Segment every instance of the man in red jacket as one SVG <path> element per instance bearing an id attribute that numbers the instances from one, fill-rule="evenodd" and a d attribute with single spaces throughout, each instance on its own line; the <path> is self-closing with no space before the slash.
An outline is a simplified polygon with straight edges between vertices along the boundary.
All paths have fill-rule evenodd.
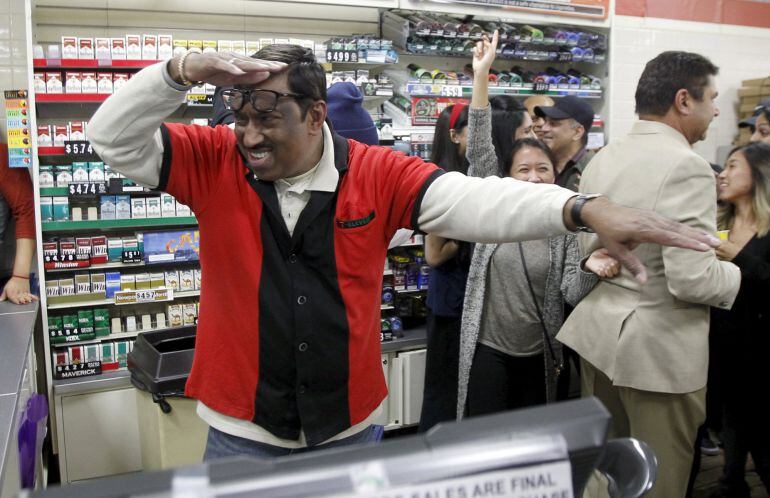
<path id="1" fill-rule="evenodd" d="M 252 58 L 230 54 L 202 54 L 195 50 L 142 71 L 103 104 L 90 123 L 89 136 L 95 150 L 115 169 L 138 182 L 167 191 L 193 210 L 200 225 L 203 283 L 195 358 L 185 394 L 198 400 L 198 415 L 211 426 L 205 459 L 241 454 L 264 457 L 373 440 L 373 426 L 387 393 L 380 362 L 379 326 L 381 279 L 389 239 L 400 228 L 420 230 L 455 239 L 496 242 L 543 238 L 585 226 L 597 231 L 609 250 L 642 280 L 645 272 L 630 250 L 641 241 L 672 244 L 704 250 L 718 241 L 649 212 L 621 208 L 602 197 L 581 196 L 556 186 L 530 184 L 507 178 L 468 178 L 383 147 L 369 146 L 333 134 L 327 123 L 325 74 L 310 50 L 290 45 L 271 45 Z M 234 88 L 223 93 L 224 104 L 235 116 L 234 129 L 162 124 L 185 100 L 185 93 L 196 80 Z"/>

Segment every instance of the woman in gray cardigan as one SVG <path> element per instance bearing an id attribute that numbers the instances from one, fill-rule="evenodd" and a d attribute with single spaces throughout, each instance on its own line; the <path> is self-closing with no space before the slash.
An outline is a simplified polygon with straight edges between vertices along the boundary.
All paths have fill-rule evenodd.
<path id="1" fill-rule="evenodd" d="M 594 253 L 583 265 L 593 273 L 582 271 L 576 237 L 572 234 L 536 241 L 505 244 L 477 244 L 473 254 L 466 290 L 461 331 L 457 419 L 465 415 L 466 399 L 471 416 L 548 402 L 555 399 L 556 369 L 562 363 L 561 346 L 554 338 L 563 323 L 565 301 L 574 305 L 591 290 L 598 280 L 597 274 L 611 278 L 618 270 L 617 262 L 602 252 Z M 496 32 L 492 41 L 485 39 L 477 44 L 474 59 L 474 88 L 469 117 L 467 155 L 470 164 L 468 175 L 481 177 L 499 175 L 498 159 L 492 141 L 492 115 L 488 100 L 488 74 L 495 55 L 497 36 Z M 530 138 L 515 142 L 504 174 L 523 181 L 553 183 L 555 179 L 552 152 L 541 142 Z"/>

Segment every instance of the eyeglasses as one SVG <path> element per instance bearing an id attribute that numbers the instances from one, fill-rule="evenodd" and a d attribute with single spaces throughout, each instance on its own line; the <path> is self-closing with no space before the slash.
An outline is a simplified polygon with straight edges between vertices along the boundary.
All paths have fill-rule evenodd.
<path id="1" fill-rule="evenodd" d="M 241 110 L 248 100 L 255 110 L 259 112 L 269 113 L 274 111 L 279 98 L 284 97 L 289 97 L 297 99 L 306 98 L 306 95 L 291 93 L 285 93 L 264 89 L 245 90 L 237 89 L 229 89 L 222 92 L 223 102 L 227 110 L 236 112 Z"/>

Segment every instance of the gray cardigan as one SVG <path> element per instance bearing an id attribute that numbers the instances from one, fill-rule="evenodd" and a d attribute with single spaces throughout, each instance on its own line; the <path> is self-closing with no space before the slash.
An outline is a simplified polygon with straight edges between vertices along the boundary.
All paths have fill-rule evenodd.
<path id="1" fill-rule="evenodd" d="M 580 252 L 575 234 L 549 238 L 550 254 L 550 263 L 545 290 L 545 301 L 542 311 L 547 331 L 558 363 L 562 361 L 561 345 L 555 338 L 564 321 L 564 300 L 573 306 L 578 303 L 593 287 L 599 280 L 595 274 L 582 271 L 580 267 Z M 457 416 L 459 420 L 463 417 L 472 362 L 479 336 L 481 317 L 484 305 L 487 275 L 492 256 L 498 244 L 477 244 L 474 249 L 467 281 L 461 330 Z M 466 154 L 470 164 L 468 176 L 485 177 L 498 175 L 498 162 L 492 140 L 491 107 L 481 109 L 469 108 L 468 141 Z M 555 399 L 556 377 L 552 367 L 552 356 L 544 342 L 546 382 L 546 398 L 549 402 Z"/>

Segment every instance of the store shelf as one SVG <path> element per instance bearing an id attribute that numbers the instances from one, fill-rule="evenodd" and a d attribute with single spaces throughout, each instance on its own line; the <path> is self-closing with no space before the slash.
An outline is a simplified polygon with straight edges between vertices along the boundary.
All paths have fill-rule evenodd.
<path id="1" fill-rule="evenodd" d="M 561 97 L 569 95 L 590 99 L 598 99 L 602 97 L 603 91 L 599 89 L 554 88 L 554 85 L 550 85 L 550 89 L 546 91 L 536 91 L 532 88 L 517 87 L 489 86 L 489 95 L 500 95 L 523 96 L 540 95 L 546 95 L 552 97 Z M 438 84 L 426 83 L 415 83 L 413 82 L 406 85 L 407 91 L 411 97 L 445 97 L 468 98 L 472 96 L 472 86 Z"/>
<path id="2" fill-rule="evenodd" d="M 47 310 L 78 308 L 97 306 L 105 306 L 114 305 L 115 301 L 111 298 L 107 299 L 97 299 L 78 301 L 71 301 L 71 298 L 79 296 L 75 294 L 75 295 L 50 297 L 46 298 L 48 303 Z M 174 299 L 198 296 L 200 295 L 200 290 L 196 290 L 192 291 L 174 291 Z M 139 304 L 156 304 L 153 302 L 148 303 L 136 303 Z"/>
<path id="3" fill-rule="evenodd" d="M 38 156 L 65 156 L 65 146 L 47 146 L 45 147 L 37 147 L 38 152 Z"/>
<path id="4" fill-rule="evenodd" d="M 550 56 L 539 56 L 535 55 L 519 56 L 502 55 L 499 51 L 495 60 L 515 61 L 533 63 L 542 63 L 557 64 L 561 63 L 572 64 L 578 64 L 582 63 L 589 64 L 602 64 L 606 62 L 606 56 L 603 58 L 587 60 L 583 59 L 569 59 L 569 55 L 560 55 L 560 58 L 555 59 Z M 398 55 L 408 57 L 445 58 L 461 58 L 469 60 L 472 59 L 472 54 L 465 52 L 442 52 L 418 53 L 406 51 L 400 51 Z M 558 47 L 555 45 L 527 44 L 552 48 Z M 557 51 L 550 51 L 562 54 L 569 54 L 569 52 Z"/>
<path id="5" fill-rule="evenodd" d="M 165 331 L 191 328 L 190 324 L 185 326 L 173 327 L 169 327 L 157 329 L 141 330 L 133 332 L 126 332 L 113 334 L 89 340 L 77 341 L 62 343 L 50 344 L 55 348 L 101 343 L 102 341 L 106 341 L 130 339 L 134 339 L 140 334 L 146 332 L 152 332 Z"/>
<path id="6" fill-rule="evenodd" d="M 160 62 L 159 60 L 123 60 L 101 59 L 33 59 L 33 69 L 87 69 L 91 68 L 106 69 L 141 69 Z"/>
<path id="7" fill-rule="evenodd" d="M 74 268 L 59 268 L 45 269 L 46 273 L 55 273 L 79 271 L 85 270 L 88 271 L 94 271 L 127 268 L 146 267 L 144 266 L 152 267 L 172 265 L 195 264 L 199 264 L 199 261 L 195 261 L 164 261 L 155 263 L 147 264 L 145 262 L 135 263 L 129 263 L 115 262 L 100 264 L 94 264 L 89 266 Z"/>
<path id="8" fill-rule="evenodd" d="M 38 118 L 47 119 L 89 119 L 99 107 L 112 94 L 36 94 L 36 113 Z M 183 118 L 194 117 L 199 118 L 210 117 L 212 104 L 205 102 L 187 102 L 182 104 L 168 118 Z"/>
<path id="9" fill-rule="evenodd" d="M 104 94 L 66 93 L 61 94 L 36 94 L 36 104 L 47 103 L 64 103 L 68 104 L 91 103 L 100 103 L 105 101 L 112 94 Z"/>
<path id="10" fill-rule="evenodd" d="M 148 228 L 162 226 L 182 226 L 197 225 L 197 219 L 192 216 L 190 217 L 179 217 L 132 219 L 110 220 L 94 220 L 76 221 L 42 222 L 42 228 L 43 232 L 51 232 L 74 231 L 85 229 L 100 230 L 124 228 Z"/>
<path id="11" fill-rule="evenodd" d="M 387 310 L 391 310 L 395 309 L 395 307 L 391 305 L 381 305 L 381 310 L 383 311 Z"/>
<path id="12" fill-rule="evenodd" d="M 126 369 L 119 369 L 105 372 L 99 375 L 57 380 L 53 379 L 52 383 L 56 395 L 65 395 L 82 394 L 88 392 L 118 389 L 131 386 L 130 379 L 130 372 Z"/>

